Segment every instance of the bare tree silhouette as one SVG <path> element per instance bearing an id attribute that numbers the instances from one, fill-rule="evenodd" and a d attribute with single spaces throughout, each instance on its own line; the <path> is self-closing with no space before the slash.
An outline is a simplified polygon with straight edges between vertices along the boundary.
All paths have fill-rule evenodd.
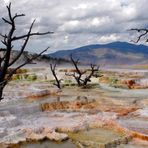
<path id="1" fill-rule="evenodd" d="M 41 33 L 37 32 L 32 33 L 32 29 L 34 25 L 35 21 L 35 20 L 31 23 L 30 27 L 27 33 L 19 36 L 15 36 L 16 28 L 16 19 L 20 18 L 21 17 L 25 16 L 25 14 L 18 14 L 12 15 L 11 10 L 11 3 L 7 6 L 6 6 L 8 13 L 8 18 L 2 18 L 5 23 L 10 26 L 10 29 L 8 30 L 8 34 L 2 35 L 4 34 L 0 34 L 1 37 L 3 38 L 1 42 L 5 47 L 5 49 L 3 57 L 1 57 L 0 62 L 1 67 L 0 68 L 0 100 L 4 99 L 3 98 L 2 96 L 3 94 L 3 90 L 6 85 L 13 75 L 17 70 L 18 69 L 31 62 L 35 59 L 42 55 L 45 51 L 47 51 L 49 47 L 45 49 L 41 52 L 35 56 L 31 58 L 28 58 L 27 61 L 26 61 L 15 68 L 9 73 L 8 72 L 8 68 L 14 64 L 20 58 L 24 51 L 27 44 L 30 39 L 31 36 L 36 36 L 45 35 L 53 33 L 54 32 L 45 32 Z M 23 43 L 21 47 L 17 56 L 16 56 L 12 61 L 10 57 L 12 53 L 13 47 L 14 42 L 21 41 L 19 40 L 23 40 Z"/>
<path id="2" fill-rule="evenodd" d="M 54 64 L 50 64 L 50 68 L 53 75 L 56 81 L 57 82 L 53 84 L 58 87 L 60 90 L 61 88 L 61 83 L 62 79 L 58 79 L 56 71 L 56 65 L 57 67 L 56 63 Z"/>
<path id="3" fill-rule="evenodd" d="M 79 68 L 78 63 L 79 65 L 79 59 L 75 60 L 74 59 L 72 55 L 70 57 L 73 64 L 75 68 L 75 72 L 71 73 L 65 73 L 65 75 L 74 77 L 74 78 L 76 81 L 79 87 L 80 86 L 85 86 L 83 87 L 87 86 L 88 82 L 91 82 L 91 78 L 94 77 L 100 77 L 97 72 L 99 71 L 99 66 L 93 65 L 95 64 L 90 64 L 90 69 L 88 70 L 83 70 L 83 71 Z"/>

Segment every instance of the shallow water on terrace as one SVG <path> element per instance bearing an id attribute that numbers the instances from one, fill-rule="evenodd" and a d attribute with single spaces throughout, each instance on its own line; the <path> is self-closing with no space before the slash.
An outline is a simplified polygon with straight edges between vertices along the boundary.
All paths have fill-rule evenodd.
<path id="1" fill-rule="evenodd" d="M 105 144 L 109 142 L 111 142 L 117 139 L 119 139 L 125 136 L 124 135 L 124 134 L 117 132 L 111 129 L 103 128 L 99 128 L 95 129 L 91 129 L 86 131 L 81 131 L 77 133 L 68 133 L 69 137 L 76 142 L 77 141 L 89 141 L 99 144 Z M 21 146 L 21 148 L 46 148 L 50 147 L 55 148 L 76 148 L 77 146 L 73 144 L 70 140 L 68 141 L 63 142 L 59 143 L 57 143 L 46 140 L 46 141 L 34 143 L 29 143 Z"/>
<path id="2" fill-rule="evenodd" d="M 86 131 L 82 131 L 77 133 L 69 133 L 69 137 L 73 140 L 76 141 L 74 140 L 78 141 L 76 140 L 83 141 L 91 141 L 93 142 L 107 144 L 105 143 L 112 142 L 114 140 L 122 138 L 124 135 L 125 134 L 121 133 L 115 131 L 111 129 L 105 128 L 99 128 L 95 129 L 91 129 Z"/>
<path id="3" fill-rule="evenodd" d="M 117 98 L 115 99 L 147 99 L 148 97 L 148 89 L 141 89 L 137 90 L 139 89 L 135 89 L 129 90 L 130 89 L 125 89 L 110 87 L 109 85 L 105 84 L 101 84 L 100 88 L 101 86 L 101 88 L 104 92 L 105 96 Z"/>
<path id="4" fill-rule="evenodd" d="M 50 140 L 45 140 L 47 141 L 32 143 L 30 143 L 20 146 L 20 148 L 76 148 L 76 147 L 70 140 L 68 141 L 58 143 L 49 141 Z"/>
<path id="5" fill-rule="evenodd" d="M 100 100 L 101 95 L 121 100 L 126 100 L 129 102 L 133 102 L 131 101 L 138 100 L 147 99 L 148 95 L 148 89 L 136 90 L 129 90 L 116 88 L 110 87 L 107 85 L 101 84 L 101 86 L 93 89 L 89 89 L 89 92 L 88 89 L 83 89 L 73 88 L 75 89 L 69 88 L 64 88 L 60 94 L 58 95 L 60 96 L 48 96 L 35 99 L 30 98 L 24 99 L 26 98 L 12 100 L 8 102 L 0 104 L 0 110 L 7 110 L 11 112 L 12 113 L 32 113 L 36 112 L 41 111 L 40 104 L 45 103 L 49 103 L 61 101 L 72 101 L 78 99 L 79 96 L 83 98 L 83 97 L 87 97 L 89 99 L 98 99 Z M 17 107 L 16 105 L 17 103 Z"/>

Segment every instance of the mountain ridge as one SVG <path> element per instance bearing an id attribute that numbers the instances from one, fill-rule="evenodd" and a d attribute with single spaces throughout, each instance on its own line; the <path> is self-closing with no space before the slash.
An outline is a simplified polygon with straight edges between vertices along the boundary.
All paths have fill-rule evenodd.
<path id="1" fill-rule="evenodd" d="M 80 59 L 81 62 L 86 63 L 91 63 L 100 64 L 98 63 L 104 64 L 108 64 L 110 65 L 115 64 L 124 65 L 129 64 L 133 64 L 148 63 L 148 46 L 140 44 L 134 44 L 126 42 L 122 42 L 118 41 L 117 42 L 113 42 L 105 44 L 96 44 L 88 45 L 76 48 L 69 50 L 64 50 L 58 51 L 54 53 L 49 54 L 48 56 L 56 58 L 60 58 L 69 59 L 69 57 L 71 54 L 76 58 Z"/>

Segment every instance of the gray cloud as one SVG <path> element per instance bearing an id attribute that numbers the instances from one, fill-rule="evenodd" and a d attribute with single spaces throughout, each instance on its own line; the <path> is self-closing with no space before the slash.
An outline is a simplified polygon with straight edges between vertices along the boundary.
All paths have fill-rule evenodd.
<path id="1" fill-rule="evenodd" d="M 126 30 L 136 27 L 147 27 L 148 21 L 147 9 L 148 10 L 147 0 L 85 0 L 49 0 L 51 1 L 43 0 L 11 0 L 12 4 L 12 8 L 13 12 L 24 13 L 26 14 L 26 16 L 17 21 L 18 29 L 17 34 L 24 33 L 26 32 L 33 19 L 36 19 L 36 23 L 34 27 L 34 31 L 39 31 L 43 32 L 48 30 L 56 32 L 51 36 L 46 36 L 37 38 L 33 38 L 27 47 L 29 50 L 36 51 L 40 50 L 49 45 L 51 46 L 51 51 L 73 48 L 84 45 L 89 44 L 105 43 L 118 40 L 129 41 L 136 35 Z M 7 16 L 4 0 L 1 0 L 0 11 L 1 16 Z M 8 29 L 2 21 L 0 21 L 0 32 L 7 32 Z"/>

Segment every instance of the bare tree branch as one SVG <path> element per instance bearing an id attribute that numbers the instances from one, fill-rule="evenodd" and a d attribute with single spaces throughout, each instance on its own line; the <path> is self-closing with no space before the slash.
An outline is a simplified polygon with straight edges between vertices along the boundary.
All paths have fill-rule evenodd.
<path id="1" fill-rule="evenodd" d="M 4 22 L 9 24 L 12 25 L 12 23 L 6 19 L 4 18 L 2 18 Z"/>
<path id="2" fill-rule="evenodd" d="M 85 77 L 87 78 L 84 79 L 84 86 L 86 86 L 88 82 L 92 81 L 90 80 L 92 76 L 95 76 L 96 78 L 96 76 L 95 72 L 99 71 L 99 65 L 96 69 L 96 65 L 91 64 L 90 67 L 91 67 L 91 71 L 89 75 Z"/>
<path id="3" fill-rule="evenodd" d="M 24 44 L 23 44 L 21 49 L 20 52 L 10 64 L 9 62 L 9 67 L 15 63 L 19 58 L 22 54 L 27 44 L 30 37 L 30 34 L 33 26 L 35 22 L 35 20 L 34 20 L 31 25 L 27 35 L 27 38 L 25 40 Z"/>
<path id="4" fill-rule="evenodd" d="M 6 35 L 4 35 L 1 33 L 0 32 L 0 36 L 4 38 L 5 38 Z"/>
<path id="5" fill-rule="evenodd" d="M 10 79 L 15 72 L 22 67 L 31 62 L 39 57 L 50 48 L 48 46 L 47 48 L 35 56 L 30 59 L 27 59 L 29 60 L 20 65 L 11 72 L 8 76 L 7 80 L 11 80 Z"/>
<path id="6" fill-rule="evenodd" d="M 77 72 L 77 73 L 81 74 L 81 72 L 78 67 L 79 59 L 76 60 L 76 62 L 73 58 L 72 53 L 70 57 L 73 64 L 74 65 Z"/>
<path id="7" fill-rule="evenodd" d="M 140 34 L 137 39 L 137 40 L 135 41 L 131 40 L 135 43 L 137 43 L 144 37 L 148 34 L 148 29 L 145 29 L 141 28 L 143 29 L 133 28 L 129 30 L 134 31 L 136 31 L 140 33 Z M 146 42 L 148 42 L 148 39 L 146 39 Z"/>
<path id="8" fill-rule="evenodd" d="M 46 32 L 42 33 L 36 32 L 38 33 L 30 33 L 30 36 L 43 35 L 49 34 L 53 34 L 55 32 Z M 25 35 L 24 35 L 17 37 L 13 37 L 12 40 L 13 41 L 25 38 L 29 35 L 27 34 Z"/>
<path id="9" fill-rule="evenodd" d="M 18 14 L 16 13 L 14 17 L 11 19 L 15 20 L 16 18 L 25 16 L 25 14 Z"/>
<path id="10" fill-rule="evenodd" d="M 10 29 L 7 35 L 0 34 L 1 37 L 3 38 L 1 42 L 5 45 L 5 48 L 6 50 L 3 56 L 0 61 L 0 101 L 2 98 L 3 90 L 5 86 L 11 78 L 12 77 L 15 72 L 16 74 L 17 69 L 18 69 L 33 61 L 35 59 L 42 55 L 49 47 L 44 50 L 37 55 L 26 61 L 22 64 L 17 67 L 9 73 L 8 72 L 8 68 L 14 64 L 20 57 L 23 53 L 28 42 L 31 36 L 38 35 L 46 35 L 51 33 L 52 32 L 38 33 L 40 32 L 35 33 L 31 33 L 33 26 L 35 22 L 35 19 L 32 23 L 28 31 L 28 33 L 19 37 L 14 37 L 14 34 L 16 30 L 16 24 L 15 19 L 26 15 L 22 14 L 17 14 L 17 13 L 13 16 L 12 17 L 11 8 L 11 2 L 8 7 L 7 5 L 8 17 L 8 19 L 4 18 L 2 18 L 4 22 L 10 25 Z M 20 39 L 25 39 L 24 42 L 21 47 L 20 51 L 16 57 L 11 61 L 10 62 L 11 53 L 12 55 L 13 45 L 13 41 L 16 41 Z"/>
<path id="11" fill-rule="evenodd" d="M 55 71 L 56 69 L 56 65 L 57 67 L 56 62 L 53 66 L 53 64 L 50 64 L 50 68 L 53 75 L 56 81 L 57 82 L 53 84 L 58 87 L 60 90 L 61 88 L 61 83 L 62 79 L 58 79 L 57 75 Z"/>

